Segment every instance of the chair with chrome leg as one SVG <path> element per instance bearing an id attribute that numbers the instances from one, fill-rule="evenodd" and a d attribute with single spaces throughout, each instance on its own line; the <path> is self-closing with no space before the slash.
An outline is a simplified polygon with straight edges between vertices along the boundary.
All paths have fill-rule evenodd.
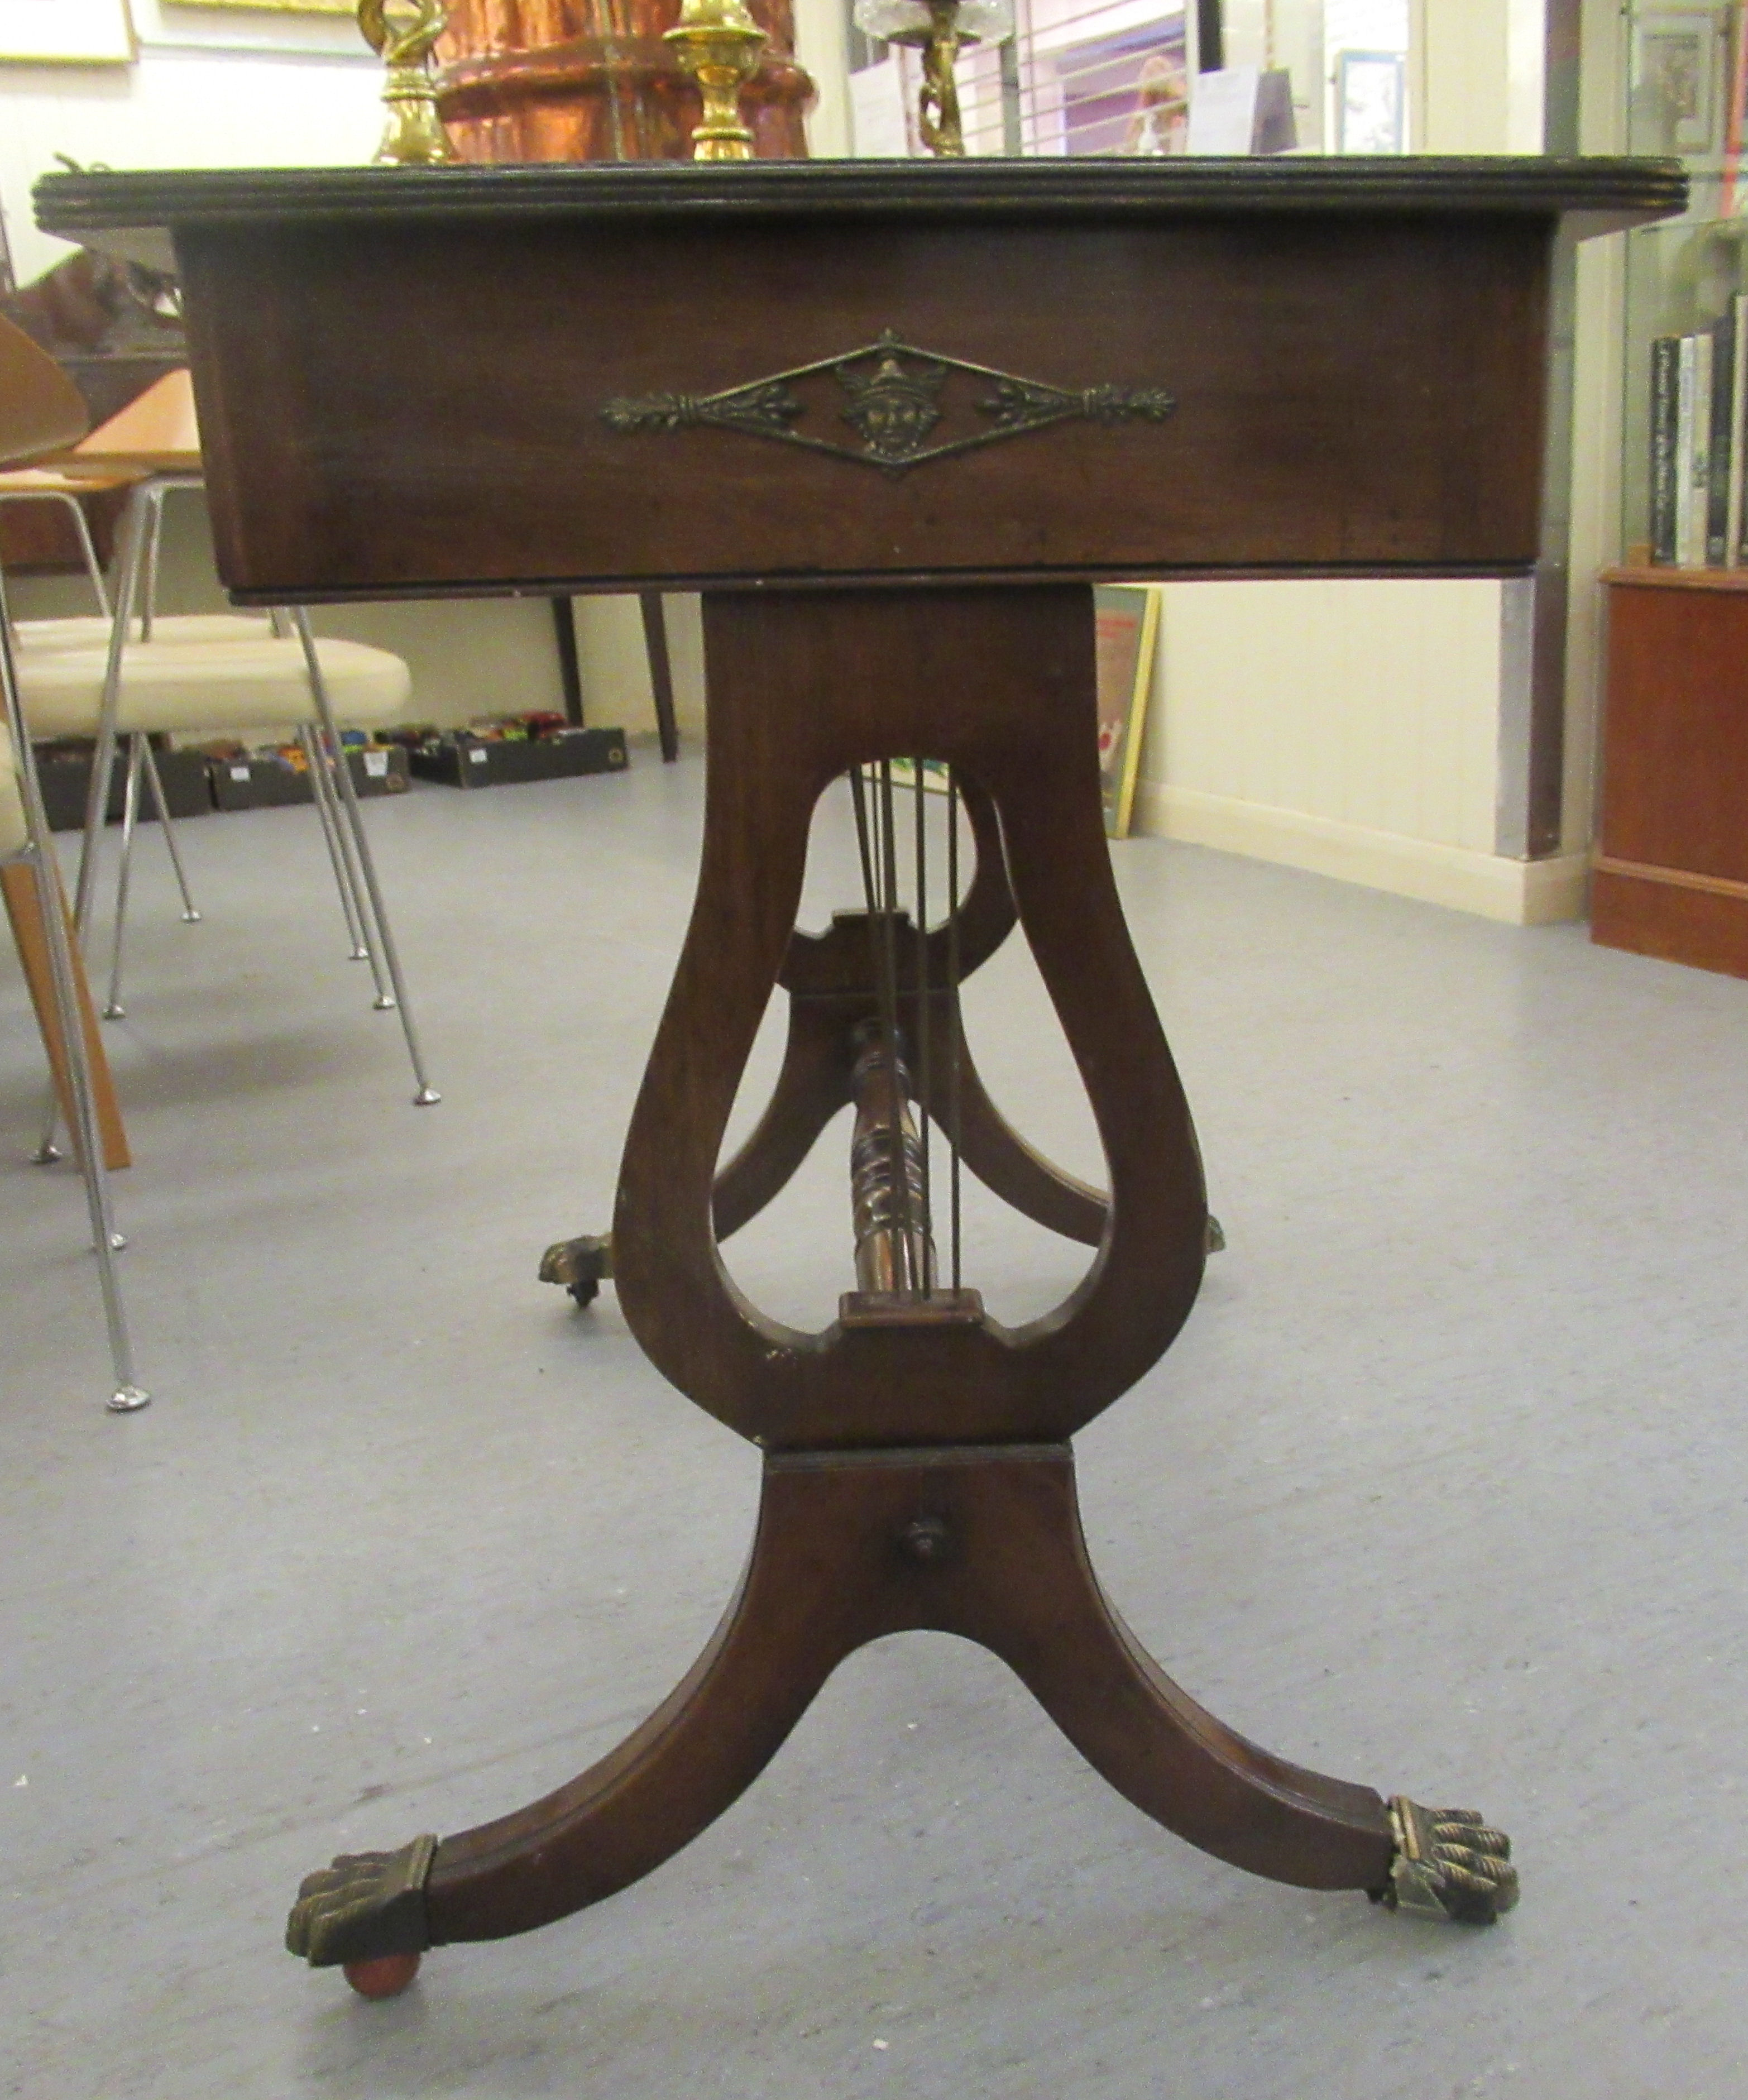
<path id="1" fill-rule="evenodd" d="M 3 580 L 0 577 L 0 858 L 7 873 L 28 872 L 29 883 L 5 882 L 6 898 L 19 933 L 27 935 L 24 892 L 34 893 L 46 968 L 33 987 L 46 1002 L 45 1034 L 53 1060 L 58 1049 L 86 1193 L 112 1357 L 113 1379 L 108 1404 L 114 1412 L 131 1412 L 147 1405 L 150 1396 L 138 1382 L 115 1255 L 121 1242 L 114 1225 L 105 1165 L 119 1139 L 118 1126 L 104 1130 L 93 1082 L 91 1043 L 59 875 L 32 748 L 24 723 Z M 64 444 L 85 426 L 83 404 L 72 385 L 50 362 L 46 376 L 15 355 L 15 343 L 29 340 L 0 322 L 0 465 L 21 464 Z"/>
<path id="2" fill-rule="evenodd" d="M 106 1014 L 118 1016 L 127 886 L 141 779 L 150 780 L 149 735 L 294 728 L 303 747 L 354 956 L 371 965 L 378 1010 L 399 1012 L 422 1106 L 441 1098 L 429 1080 L 340 728 L 371 728 L 404 712 L 411 677 L 402 659 L 361 644 L 312 636 L 307 615 L 294 607 L 267 617 L 238 615 L 158 615 L 152 603 L 164 505 L 169 493 L 200 488 L 198 438 L 186 372 L 170 374 L 70 454 L 85 470 L 130 468 L 138 474 L 123 526 L 111 618 L 24 623 L 18 659 L 24 710 L 33 736 L 88 736 L 96 742 L 74 915 L 83 933 L 94 903 L 101 836 L 118 738 L 129 739 L 115 942 Z"/>
<path id="3" fill-rule="evenodd" d="M 15 622 L 14 639 L 16 646 L 106 644 L 111 631 L 112 613 L 103 571 L 81 497 L 131 486 L 141 476 L 125 471 L 73 473 L 63 469 L 36 467 L 0 474 L 0 505 L 50 504 L 65 511 L 72 522 L 98 612 L 95 614 Z M 139 734 L 129 739 L 129 770 L 138 773 L 152 798 L 154 810 L 181 896 L 184 922 L 198 923 L 201 916 L 193 900 L 150 739 Z M 215 636 L 227 615 L 196 615 L 175 620 L 174 629 L 183 638 L 196 638 L 194 631 Z"/>

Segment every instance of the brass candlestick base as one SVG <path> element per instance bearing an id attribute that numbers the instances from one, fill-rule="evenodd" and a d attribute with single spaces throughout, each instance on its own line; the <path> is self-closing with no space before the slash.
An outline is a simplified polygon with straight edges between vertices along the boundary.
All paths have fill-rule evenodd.
<path id="1" fill-rule="evenodd" d="M 756 72 L 767 39 L 740 0 L 686 0 L 678 26 L 664 33 L 664 41 L 674 49 L 679 64 L 698 84 L 703 99 L 703 119 L 691 134 L 695 161 L 740 161 L 753 158 L 752 132 L 742 120 L 739 105 L 739 91 Z"/>
<path id="2" fill-rule="evenodd" d="M 384 60 L 388 69 L 382 96 L 389 117 L 375 159 L 378 164 L 428 165 L 451 163 L 457 160 L 437 111 L 431 60 L 432 50 L 448 24 L 441 0 L 360 0 L 357 12 L 360 29 L 367 43 Z"/>

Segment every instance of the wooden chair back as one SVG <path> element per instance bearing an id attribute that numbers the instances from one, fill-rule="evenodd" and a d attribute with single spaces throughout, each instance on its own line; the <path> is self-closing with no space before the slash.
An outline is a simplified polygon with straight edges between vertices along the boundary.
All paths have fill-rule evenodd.
<path id="1" fill-rule="evenodd" d="M 15 325 L 0 316 L 0 468 L 20 465 L 66 448 L 85 434 L 90 417 L 77 387 L 53 358 Z"/>

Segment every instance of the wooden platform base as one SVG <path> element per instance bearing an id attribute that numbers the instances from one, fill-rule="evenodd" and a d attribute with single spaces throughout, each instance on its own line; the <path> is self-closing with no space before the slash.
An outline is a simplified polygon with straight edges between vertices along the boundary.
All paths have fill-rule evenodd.
<path id="1" fill-rule="evenodd" d="M 1748 977 L 1748 884 L 1698 877 L 1682 871 L 1669 870 L 1606 859 L 1599 862 L 1592 877 L 1591 919 L 1592 938 L 1597 943 L 1701 968 Z"/>

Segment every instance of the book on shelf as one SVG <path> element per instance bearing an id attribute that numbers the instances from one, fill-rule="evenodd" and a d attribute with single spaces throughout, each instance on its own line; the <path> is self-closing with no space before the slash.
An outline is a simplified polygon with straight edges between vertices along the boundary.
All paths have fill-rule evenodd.
<path id="1" fill-rule="evenodd" d="M 1679 558 L 1677 447 L 1680 382 L 1680 339 L 1674 335 L 1656 338 L 1652 343 L 1649 495 L 1649 536 L 1652 562 L 1660 565 L 1675 566 Z"/>
<path id="2" fill-rule="evenodd" d="M 1650 364 L 1649 540 L 1653 563 L 1694 568 L 1739 567 L 1748 562 L 1748 297 L 1737 294 L 1722 318 L 1705 329 L 1653 339 Z"/>

